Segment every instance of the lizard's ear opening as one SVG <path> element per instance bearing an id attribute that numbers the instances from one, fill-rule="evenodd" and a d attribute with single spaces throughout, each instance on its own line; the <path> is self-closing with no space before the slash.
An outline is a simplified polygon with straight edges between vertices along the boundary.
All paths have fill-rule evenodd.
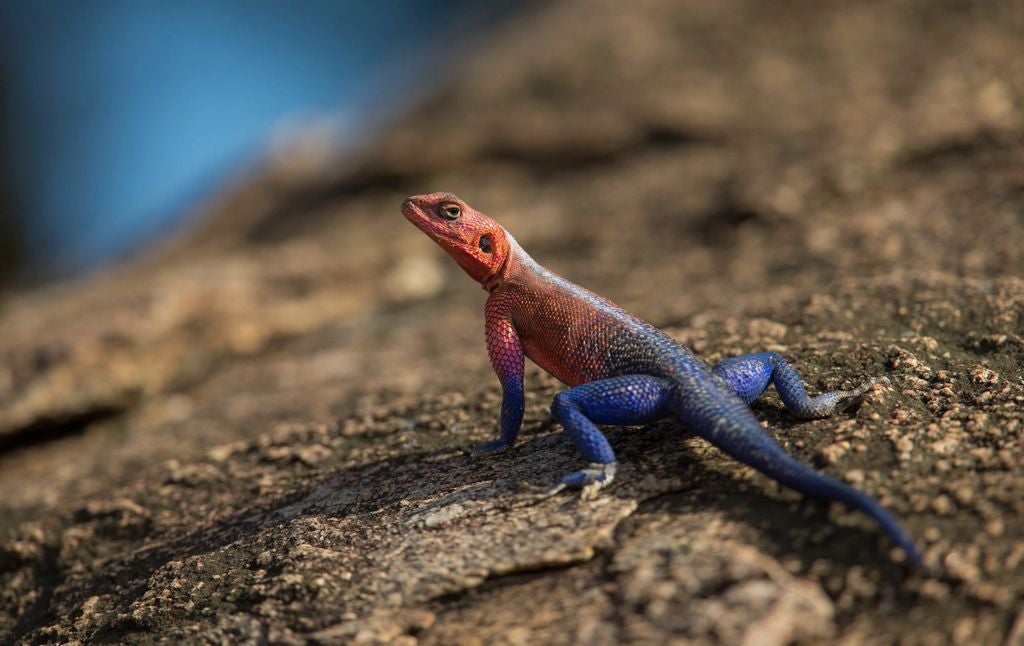
<path id="1" fill-rule="evenodd" d="M 478 245 L 481 251 L 487 253 L 491 253 L 493 250 L 492 239 L 490 234 L 484 234 L 479 238 Z"/>

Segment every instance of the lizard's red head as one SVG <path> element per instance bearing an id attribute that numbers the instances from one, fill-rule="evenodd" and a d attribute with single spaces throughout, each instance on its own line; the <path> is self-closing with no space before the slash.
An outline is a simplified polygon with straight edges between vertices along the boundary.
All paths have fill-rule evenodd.
<path id="1" fill-rule="evenodd" d="M 509 243 L 505 231 L 494 220 L 474 209 L 452 193 L 441 192 L 408 197 L 402 204 L 402 211 L 406 218 L 437 243 L 476 281 L 485 284 L 497 275 L 509 254 Z"/>

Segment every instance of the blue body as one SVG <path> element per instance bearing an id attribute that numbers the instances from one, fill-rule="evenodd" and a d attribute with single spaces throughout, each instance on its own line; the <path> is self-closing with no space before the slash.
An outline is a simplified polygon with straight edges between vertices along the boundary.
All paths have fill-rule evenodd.
<path id="1" fill-rule="evenodd" d="M 522 363 L 524 354 L 571 387 L 555 397 L 551 410 L 591 467 L 566 475 L 548 495 L 567 487 L 598 486 L 614 478 L 616 455 L 598 425 L 639 425 L 670 417 L 733 457 L 790 488 L 818 499 L 840 501 L 873 517 L 915 564 L 921 565 L 921 555 L 893 517 L 873 498 L 838 480 L 819 473 L 792 458 L 764 431 L 748 406 L 773 383 L 788 411 L 801 418 L 825 417 L 860 402 L 873 385 L 886 379 L 874 379 L 850 391 L 831 391 L 809 398 L 800 376 L 778 353 L 766 352 L 727 359 L 711 367 L 663 332 L 606 300 L 545 269 L 528 256 L 510 236 L 512 255 L 504 281 L 491 293 L 487 306 L 488 343 L 493 364 L 504 389 L 500 438 L 481 447 L 485 451 L 504 449 L 516 440 L 523 412 Z"/>

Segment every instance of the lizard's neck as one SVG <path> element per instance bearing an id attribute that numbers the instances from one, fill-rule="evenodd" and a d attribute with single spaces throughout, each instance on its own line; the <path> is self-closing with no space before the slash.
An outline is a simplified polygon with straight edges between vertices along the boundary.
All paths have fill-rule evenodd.
<path id="1" fill-rule="evenodd" d="M 509 248 L 505 259 L 494 274 L 481 283 L 484 290 L 492 293 L 510 282 L 514 282 L 518 277 L 530 273 L 535 273 L 539 267 L 536 262 L 521 247 L 511 234 L 504 230 Z"/>

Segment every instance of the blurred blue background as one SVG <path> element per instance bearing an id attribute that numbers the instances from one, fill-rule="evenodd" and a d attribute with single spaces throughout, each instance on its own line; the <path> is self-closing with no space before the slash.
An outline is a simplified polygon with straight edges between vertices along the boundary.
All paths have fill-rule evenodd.
<path id="1" fill-rule="evenodd" d="M 59 276 L 81 271 L 123 254 L 173 228 L 195 202 L 262 154 L 275 127 L 292 120 L 336 118 L 341 143 L 380 113 L 399 113 L 438 77 L 452 55 L 464 51 L 465 39 L 509 11 L 513 2 L 487 3 L 485 9 L 470 0 L 305 1 L 297 3 L 272 0 L 161 2 L 123 0 L 14 2 L 0 3 L 0 206 L 1 268 L 18 277 Z"/>

